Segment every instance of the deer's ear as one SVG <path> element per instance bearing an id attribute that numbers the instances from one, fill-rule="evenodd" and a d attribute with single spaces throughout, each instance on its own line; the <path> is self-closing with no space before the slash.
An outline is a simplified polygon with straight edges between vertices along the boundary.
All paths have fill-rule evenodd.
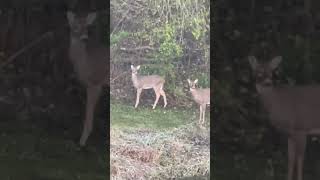
<path id="1" fill-rule="evenodd" d="M 190 79 L 187 79 L 188 83 L 191 84 L 191 83 Z"/>
<path id="2" fill-rule="evenodd" d="M 198 82 L 198 79 L 197 79 L 193 82 L 196 83 Z"/>
<path id="3" fill-rule="evenodd" d="M 89 13 L 86 19 L 86 23 L 87 25 L 91 25 L 94 21 L 96 18 L 96 12 L 91 12 L 93 13 Z"/>
<path id="4" fill-rule="evenodd" d="M 134 66 L 132 64 L 131 67 L 132 71 L 134 68 Z"/>
<path id="5" fill-rule="evenodd" d="M 256 69 L 258 65 L 257 60 L 255 56 L 248 56 L 248 60 L 252 69 L 255 70 L 256 70 Z"/>
<path id="6" fill-rule="evenodd" d="M 69 24 L 72 24 L 74 22 L 74 18 L 75 16 L 73 12 L 69 11 L 67 13 L 67 17 Z"/>
<path id="7" fill-rule="evenodd" d="M 278 67 L 282 60 L 282 56 L 277 56 L 273 58 L 269 64 L 269 66 L 271 69 L 272 70 L 276 69 Z"/>
<path id="8" fill-rule="evenodd" d="M 140 65 L 138 65 L 137 68 L 138 71 L 140 69 Z"/>

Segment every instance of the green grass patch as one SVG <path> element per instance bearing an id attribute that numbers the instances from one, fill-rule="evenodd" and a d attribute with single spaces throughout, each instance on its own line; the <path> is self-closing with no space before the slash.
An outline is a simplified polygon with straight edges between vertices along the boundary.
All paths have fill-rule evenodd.
<path id="1" fill-rule="evenodd" d="M 214 159 L 213 157 L 214 165 L 214 180 L 229 180 L 233 179 L 242 180 L 271 180 L 280 180 L 287 179 L 287 168 L 288 164 L 287 153 L 287 149 L 282 152 L 278 150 L 262 153 L 251 151 L 253 152 L 237 152 L 231 151 L 226 148 L 220 148 L 215 151 Z M 304 163 L 304 168 L 303 172 L 305 180 L 319 179 L 320 175 L 318 170 L 320 166 L 317 155 L 318 148 L 312 152 L 310 147 L 309 152 L 307 150 Z"/>
<path id="2" fill-rule="evenodd" d="M 78 145 L 76 141 L 65 135 L 65 133 L 58 133 L 50 134 L 42 127 L 37 126 L 29 122 L 15 121 L 0 122 L 1 131 L 0 136 L 1 147 L 0 148 L 0 179 L 16 179 L 31 180 L 35 179 L 40 180 L 105 180 L 107 176 L 106 173 L 106 162 L 105 149 L 94 145 L 89 145 L 86 151 L 78 149 Z"/>
<path id="3" fill-rule="evenodd" d="M 111 103 L 111 127 L 126 128 L 141 128 L 160 129 L 160 130 L 177 127 L 198 121 L 198 114 L 199 112 L 195 109 L 189 110 L 164 108 L 158 105 L 154 111 L 151 106 L 149 107 L 138 106 L 135 110 L 134 106 L 130 106 L 119 103 Z M 209 113 L 207 113 L 206 122 L 210 121 L 209 120 Z"/>

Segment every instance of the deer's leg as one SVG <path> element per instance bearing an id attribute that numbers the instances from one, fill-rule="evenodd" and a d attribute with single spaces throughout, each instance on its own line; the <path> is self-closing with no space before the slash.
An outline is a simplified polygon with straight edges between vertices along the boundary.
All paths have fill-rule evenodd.
<path id="1" fill-rule="evenodd" d="M 142 89 L 138 88 L 137 90 L 137 94 L 136 99 L 135 107 L 136 109 L 139 103 L 140 96 L 142 91 Z"/>
<path id="2" fill-rule="evenodd" d="M 289 136 L 288 139 L 288 180 L 293 180 L 293 175 L 296 162 L 296 146 L 295 142 L 296 143 L 294 138 Z"/>
<path id="3" fill-rule="evenodd" d="M 203 107 L 202 106 L 203 112 L 202 123 L 203 125 L 205 121 L 205 117 L 206 105 L 202 105 Z"/>
<path id="4" fill-rule="evenodd" d="M 202 112 L 202 106 L 200 104 L 200 112 L 199 125 L 201 124 Z"/>
<path id="5" fill-rule="evenodd" d="M 162 107 L 166 107 L 167 103 L 166 95 L 163 89 L 161 87 L 160 92 L 160 93 L 163 97 L 164 101 L 164 106 Z"/>
<path id="6" fill-rule="evenodd" d="M 160 97 L 160 88 L 154 88 L 154 91 L 156 95 L 156 98 L 152 109 L 155 109 L 156 106 Z"/>
<path id="7" fill-rule="evenodd" d="M 86 110 L 85 119 L 84 121 L 82 134 L 80 140 L 80 145 L 83 146 L 86 144 L 87 139 L 89 136 L 92 130 L 93 124 L 94 114 L 94 110 L 98 99 L 100 95 L 101 90 L 101 86 L 94 86 L 92 87 L 87 87 L 87 95 Z"/>
<path id="8" fill-rule="evenodd" d="M 303 172 L 304 158 L 306 143 L 306 135 L 304 134 L 298 134 L 296 140 L 296 144 L 297 166 L 297 179 L 299 180 L 303 180 Z"/>

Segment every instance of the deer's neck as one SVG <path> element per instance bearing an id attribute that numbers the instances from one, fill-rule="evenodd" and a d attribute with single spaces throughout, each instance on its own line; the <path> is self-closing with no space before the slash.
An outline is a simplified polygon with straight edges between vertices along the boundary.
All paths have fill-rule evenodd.
<path id="1" fill-rule="evenodd" d="M 69 51 L 71 59 L 77 61 L 79 61 L 75 59 L 82 59 L 86 58 L 87 53 L 86 48 L 86 42 L 79 40 L 81 39 L 75 38 L 71 36 L 70 43 L 70 47 Z"/>
<path id="2" fill-rule="evenodd" d="M 274 91 L 274 87 L 272 86 L 265 86 L 257 84 L 256 85 L 256 89 L 257 91 L 260 95 L 272 93 L 270 92 Z"/>
<path id="3" fill-rule="evenodd" d="M 70 41 L 69 54 L 70 59 L 74 67 L 74 69 L 78 75 L 81 80 L 85 80 L 86 75 L 87 71 L 88 64 L 87 63 L 87 54 L 86 43 L 76 38 L 71 37 Z"/>
<path id="4" fill-rule="evenodd" d="M 261 102 L 268 111 L 269 109 L 273 107 L 273 103 L 275 103 L 277 99 L 276 92 L 276 88 L 272 86 L 267 86 L 269 87 L 258 85 L 256 85 L 256 88 L 261 101 Z"/>
<path id="5" fill-rule="evenodd" d="M 135 88 L 139 87 L 138 86 L 138 75 L 137 74 L 133 74 L 132 72 L 132 81 Z"/>
<path id="6" fill-rule="evenodd" d="M 193 88 L 190 88 L 190 91 L 194 99 L 197 100 L 198 98 L 198 94 L 196 93 L 197 89 Z"/>

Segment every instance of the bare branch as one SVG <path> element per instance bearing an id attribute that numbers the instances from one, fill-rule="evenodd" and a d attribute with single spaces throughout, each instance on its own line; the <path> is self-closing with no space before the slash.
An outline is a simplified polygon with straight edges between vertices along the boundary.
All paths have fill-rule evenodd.
<path id="1" fill-rule="evenodd" d="M 33 47 L 39 43 L 44 39 L 49 37 L 53 35 L 53 32 L 49 31 L 51 32 L 47 32 L 43 34 L 43 35 L 36 39 L 32 41 L 32 42 L 25 46 L 14 54 L 7 59 L 4 63 L 0 65 L 0 69 L 1 69 L 12 62 L 20 55 L 29 49 Z"/>
<path id="2" fill-rule="evenodd" d="M 124 51 L 128 51 L 126 52 L 131 51 L 148 50 L 155 50 L 155 48 L 148 46 L 139 46 L 141 47 L 131 48 L 127 48 L 121 47 L 120 50 Z"/>

